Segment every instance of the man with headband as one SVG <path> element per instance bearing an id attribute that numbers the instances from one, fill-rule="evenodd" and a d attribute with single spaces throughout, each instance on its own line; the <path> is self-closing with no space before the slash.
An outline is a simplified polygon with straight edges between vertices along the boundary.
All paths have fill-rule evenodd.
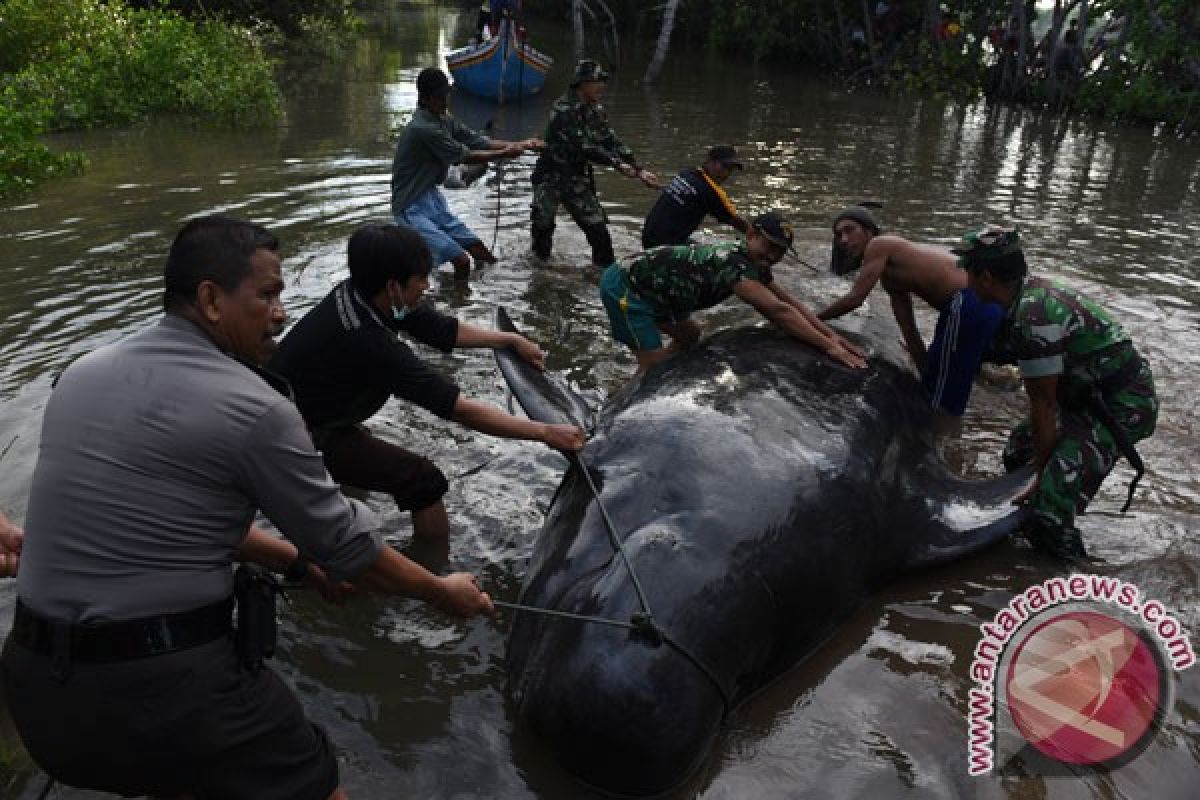
<path id="1" fill-rule="evenodd" d="M 1079 293 L 1047 279 L 1029 276 L 1016 229 L 991 227 L 965 235 L 960 252 L 972 290 L 984 300 L 1004 308 L 1003 344 L 1016 358 L 1030 402 L 1030 415 L 1013 430 L 1002 456 L 1009 471 L 1031 461 L 1037 472 L 1036 481 L 1023 497 L 1031 513 L 1024 532 L 1034 546 L 1069 564 L 1086 558 L 1086 550 L 1074 522 L 1075 514 L 1083 512 L 1121 455 L 1127 458 L 1140 478 L 1143 463 L 1132 445 L 1153 433 L 1159 406 L 1149 365 L 1136 351 L 1127 332 L 1101 307 Z"/>
<path id="2" fill-rule="evenodd" d="M 920 374 L 932 407 L 943 415 L 961 418 L 983 358 L 1003 316 L 999 307 L 981 302 L 979 297 L 967 287 L 967 277 L 953 252 L 930 245 L 918 244 L 893 234 L 883 234 L 872 212 L 861 204 L 845 209 L 835 217 L 833 271 L 838 274 L 861 270 L 850 291 L 817 314 L 822 321 L 837 318 L 860 306 L 878 282 L 887 292 L 906 346 Z M 939 311 L 938 323 L 928 352 L 916 324 L 912 302 L 914 294 Z"/>

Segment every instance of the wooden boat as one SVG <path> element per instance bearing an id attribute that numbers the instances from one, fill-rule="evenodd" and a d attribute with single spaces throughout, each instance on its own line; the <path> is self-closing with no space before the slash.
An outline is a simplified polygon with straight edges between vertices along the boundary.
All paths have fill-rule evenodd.
<path id="1" fill-rule="evenodd" d="M 517 26 L 507 17 L 502 19 L 496 35 L 487 41 L 450 52 L 446 57 L 447 65 L 456 85 L 472 94 L 502 103 L 521 99 L 537 93 L 542 89 L 546 75 L 553 63 L 553 59 L 521 41 L 517 33 Z"/>

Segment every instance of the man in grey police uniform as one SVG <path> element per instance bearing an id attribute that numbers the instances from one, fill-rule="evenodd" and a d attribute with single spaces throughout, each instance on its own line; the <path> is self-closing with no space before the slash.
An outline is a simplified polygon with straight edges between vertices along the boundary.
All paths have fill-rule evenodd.
<path id="1" fill-rule="evenodd" d="M 47 404 L 20 556 L 14 626 L 2 652 L 3 684 L 13 719 L 31 756 L 50 776 L 65 784 L 131 796 L 249 798 L 343 798 L 334 750 L 322 731 L 307 721 L 295 696 L 272 670 L 243 667 L 229 633 L 233 561 L 249 561 L 330 586 L 348 580 L 362 589 L 418 598 L 456 616 L 491 613 L 493 604 L 469 573 L 437 577 L 382 543 L 379 520 L 366 507 L 344 497 L 328 475 L 296 408 L 257 367 L 268 358 L 285 317 L 279 298 L 283 287 L 276 238 L 260 227 L 220 216 L 189 221 L 173 243 L 165 268 L 165 315 L 158 324 L 79 359 L 63 373 Z M 259 508 L 287 538 L 282 540 L 250 525 Z"/>

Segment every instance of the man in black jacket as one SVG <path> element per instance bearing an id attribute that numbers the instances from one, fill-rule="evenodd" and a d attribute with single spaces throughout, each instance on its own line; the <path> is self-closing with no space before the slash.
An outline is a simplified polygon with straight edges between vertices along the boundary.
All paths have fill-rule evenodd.
<path id="1" fill-rule="evenodd" d="M 705 163 L 698 168 L 690 168 L 681 172 L 665 187 L 646 218 L 642 234 L 642 244 L 644 249 L 665 245 L 681 245 L 691 243 L 689 238 L 707 214 L 733 227 L 743 234 L 747 233 L 749 224 L 738 212 L 721 185 L 736 171 L 743 168 L 742 162 L 738 160 L 736 151 L 731 145 L 717 145 L 709 149 Z"/>
<path id="2" fill-rule="evenodd" d="M 550 425 L 512 416 L 496 406 L 467 397 L 456 384 L 427 365 L 397 336 L 401 332 L 445 352 L 461 347 L 512 347 L 525 359 L 540 368 L 545 357 L 539 346 L 519 335 L 482 328 L 440 313 L 420 300 L 429 284 L 430 254 L 420 234 L 409 227 L 376 223 L 355 231 L 348 244 L 349 276 L 296 324 L 282 342 L 270 365 L 291 382 L 298 406 L 333 478 L 345 485 L 390 493 L 400 509 L 412 512 L 415 538 L 428 544 L 444 543 L 449 527 L 442 497 L 449 487 L 444 475 L 430 460 L 372 434 L 363 425 L 392 395 L 413 402 L 438 416 L 490 435 L 538 441 L 558 450 L 578 450 L 584 445 L 584 432 L 574 425 Z"/>

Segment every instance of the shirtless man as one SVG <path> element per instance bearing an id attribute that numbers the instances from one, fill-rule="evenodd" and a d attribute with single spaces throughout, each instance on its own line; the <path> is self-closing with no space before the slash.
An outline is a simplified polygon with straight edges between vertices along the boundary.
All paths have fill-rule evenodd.
<path id="1" fill-rule="evenodd" d="M 833 223 L 835 249 L 834 271 L 841 274 L 862 268 L 850 291 L 817 314 L 820 320 L 834 319 L 862 305 L 877 282 L 887 291 L 906 346 L 919 372 L 933 408 L 951 417 L 962 417 L 975 374 L 1004 314 L 998 305 L 984 303 L 967 285 L 967 276 L 954 253 L 931 245 L 916 244 L 896 235 L 884 234 L 868 208 L 853 205 L 838 214 Z M 940 312 L 935 334 L 928 353 L 916 324 L 912 302 L 913 293 Z"/>

